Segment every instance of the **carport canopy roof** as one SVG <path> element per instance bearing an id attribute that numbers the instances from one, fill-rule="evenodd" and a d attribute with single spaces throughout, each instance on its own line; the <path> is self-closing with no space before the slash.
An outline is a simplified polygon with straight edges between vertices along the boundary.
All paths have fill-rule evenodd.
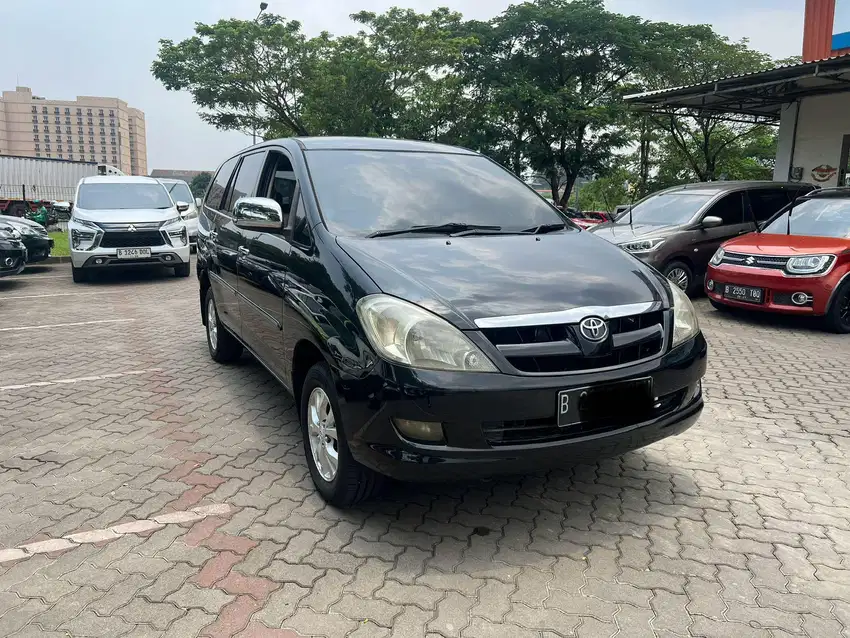
<path id="1" fill-rule="evenodd" d="M 779 118 L 782 106 L 804 97 L 850 91 L 850 53 L 817 61 L 779 67 L 766 71 L 723 78 L 700 84 L 657 90 L 626 96 L 625 101 L 641 110 L 661 114 L 675 114 L 709 112 L 747 117 L 748 121 L 761 121 L 772 122 Z"/>

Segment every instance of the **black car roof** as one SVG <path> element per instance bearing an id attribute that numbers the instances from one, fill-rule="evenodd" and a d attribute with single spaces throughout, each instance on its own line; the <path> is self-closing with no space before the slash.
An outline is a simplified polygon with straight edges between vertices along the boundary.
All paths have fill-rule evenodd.
<path id="1" fill-rule="evenodd" d="M 477 154 L 467 149 L 429 142 L 410 140 L 361 137 L 295 137 L 295 141 L 305 150 L 309 151 L 318 150 L 364 150 L 445 153 L 473 155 Z"/>
<path id="2" fill-rule="evenodd" d="M 703 182 L 679 185 L 666 189 L 661 192 L 668 193 L 682 191 L 725 192 L 752 188 L 781 187 L 804 188 L 812 185 L 792 182 L 780 182 L 764 180 L 741 180 L 735 181 Z"/>

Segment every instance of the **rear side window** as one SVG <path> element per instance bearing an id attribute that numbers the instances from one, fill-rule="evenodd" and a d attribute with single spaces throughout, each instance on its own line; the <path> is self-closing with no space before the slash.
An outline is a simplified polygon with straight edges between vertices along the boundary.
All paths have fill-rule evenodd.
<path id="1" fill-rule="evenodd" d="M 769 219 L 783 207 L 787 205 L 789 200 L 787 192 L 781 189 L 761 189 L 749 191 L 749 199 L 752 211 L 756 221 L 761 222 Z"/>
<path id="2" fill-rule="evenodd" d="M 744 223 L 743 208 L 743 193 L 739 192 L 727 195 L 711 207 L 706 216 L 715 216 L 723 219 L 723 225 L 734 225 Z"/>
<path id="3" fill-rule="evenodd" d="M 231 212 L 236 201 L 243 197 L 251 197 L 255 195 L 258 183 L 264 166 L 266 154 L 265 152 L 260 152 L 247 155 L 243 158 L 236 178 L 230 192 L 227 197 L 228 203 L 222 210 Z"/>
<path id="4" fill-rule="evenodd" d="M 212 182 L 206 197 L 205 205 L 215 210 L 221 209 L 222 203 L 226 188 L 238 160 L 238 158 L 232 158 L 222 165 Z"/>

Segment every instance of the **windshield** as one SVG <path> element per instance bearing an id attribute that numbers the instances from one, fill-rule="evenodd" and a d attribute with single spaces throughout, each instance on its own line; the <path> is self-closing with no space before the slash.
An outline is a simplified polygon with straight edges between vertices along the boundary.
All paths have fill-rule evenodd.
<path id="1" fill-rule="evenodd" d="M 712 198 L 714 194 L 697 194 L 678 192 L 661 194 L 651 196 L 634 206 L 631 217 L 627 214 L 617 219 L 619 223 L 635 223 L 655 225 L 677 225 L 684 224 L 691 220 L 698 211 Z"/>
<path id="2" fill-rule="evenodd" d="M 174 203 L 179 202 L 178 201 L 190 204 L 194 202 L 194 199 L 188 186 L 183 182 L 176 182 L 172 183 L 164 183 L 164 184 L 170 195 Z"/>
<path id="3" fill-rule="evenodd" d="M 472 155 L 409 152 L 349 151 L 307 151 L 308 163 L 323 216 L 331 231 L 341 235 L 364 236 L 380 231 L 401 230 L 417 226 L 453 223 L 498 226 L 505 230 L 520 230 L 564 221 L 553 208 L 504 169 L 484 157 Z"/>
<path id="4" fill-rule="evenodd" d="M 87 210 L 128 209 L 166 209 L 174 206 L 165 188 L 160 183 L 125 183 L 85 183 L 80 185 L 77 204 L 77 208 Z"/>
<path id="5" fill-rule="evenodd" d="M 798 203 L 790 212 L 790 234 L 796 235 L 839 238 L 850 238 L 850 199 L 842 198 L 816 198 Z M 788 234 L 788 211 L 778 216 L 763 229 L 762 233 L 781 234 Z"/>

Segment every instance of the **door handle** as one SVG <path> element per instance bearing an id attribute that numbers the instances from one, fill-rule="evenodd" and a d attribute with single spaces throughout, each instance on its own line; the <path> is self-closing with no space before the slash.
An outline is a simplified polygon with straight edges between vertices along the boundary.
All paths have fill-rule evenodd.
<path id="1" fill-rule="evenodd" d="M 249 254 L 249 250 L 247 247 L 243 246 L 238 246 L 238 251 L 241 255 L 245 255 Z"/>

